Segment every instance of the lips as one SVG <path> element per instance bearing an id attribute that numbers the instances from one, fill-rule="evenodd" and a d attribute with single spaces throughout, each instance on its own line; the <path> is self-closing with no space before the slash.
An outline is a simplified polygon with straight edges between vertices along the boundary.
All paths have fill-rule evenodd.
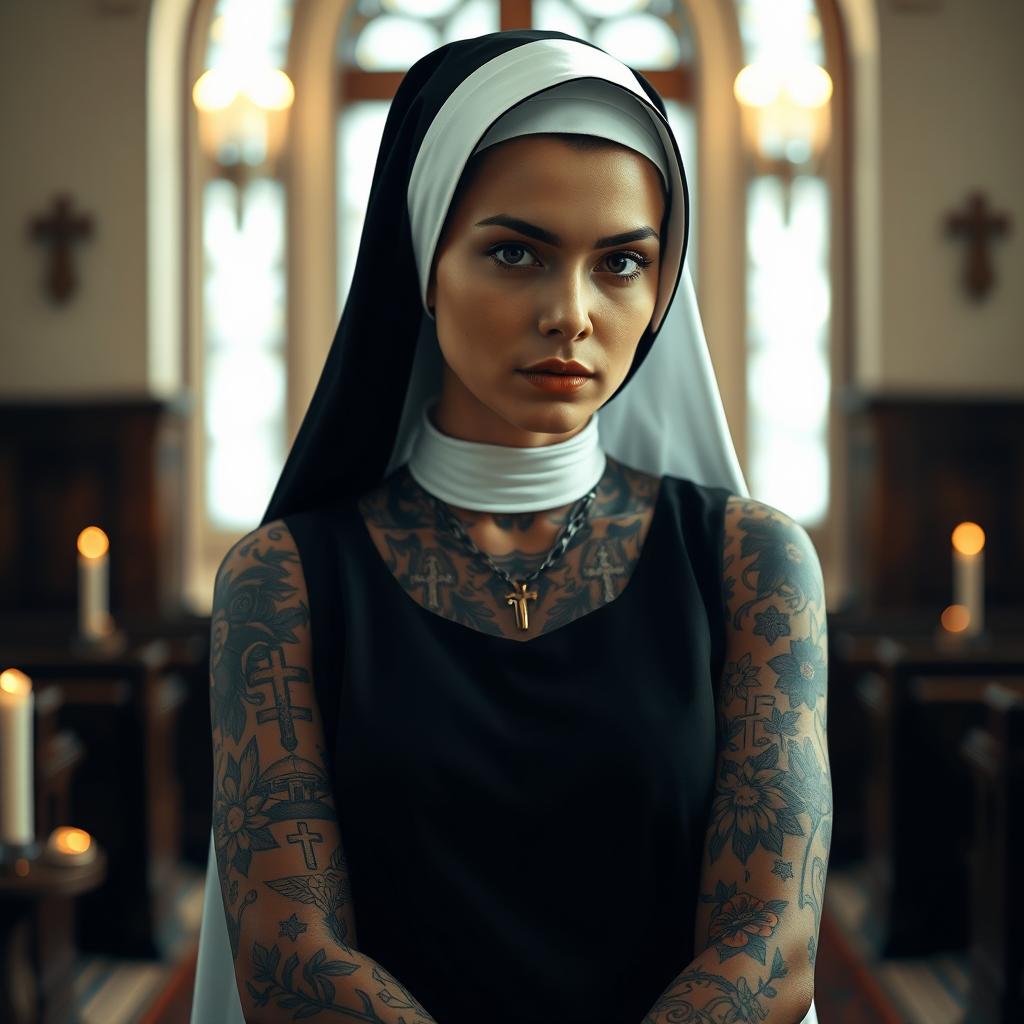
<path id="1" fill-rule="evenodd" d="M 592 377 L 593 373 L 584 365 L 573 360 L 567 362 L 559 359 L 551 358 L 542 361 L 525 368 L 520 371 L 526 373 L 539 373 L 562 376 L 585 377 Z"/>

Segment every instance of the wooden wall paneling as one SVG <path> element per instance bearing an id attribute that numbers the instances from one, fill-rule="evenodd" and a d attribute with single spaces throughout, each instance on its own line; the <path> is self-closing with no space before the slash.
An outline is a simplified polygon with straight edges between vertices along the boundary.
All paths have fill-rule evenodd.
<path id="1" fill-rule="evenodd" d="M 86 401 L 33 401 L 0 403 L 0 491 L 4 496 L 0 513 L 0 611 L 31 613 L 73 612 L 77 607 L 77 534 L 85 525 L 98 524 L 110 535 L 110 609 L 119 621 L 176 616 L 181 604 L 183 562 L 184 484 L 183 451 L 187 406 L 184 402 L 141 398 Z"/>
<path id="2" fill-rule="evenodd" d="M 958 521 L 978 521 L 986 530 L 986 598 L 990 607 L 1024 608 L 1020 584 L 1024 563 L 1024 534 L 1019 525 L 1024 519 L 1024 401 L 1017 399 L 982 399 L 850 394 L 846 403 L 850 424 L 850 505 L 851 605 L 870 611 L 930 608 L 937 616 L 953 600 L 950 533 Z"/>

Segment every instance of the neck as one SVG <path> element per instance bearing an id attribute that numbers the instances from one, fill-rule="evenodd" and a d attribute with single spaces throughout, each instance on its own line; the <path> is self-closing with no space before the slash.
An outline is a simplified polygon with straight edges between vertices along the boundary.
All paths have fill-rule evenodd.
<path id="1" fill-rule="evenodd" d="M 425 404 L 421 417 L 420 430 L 407 468 L 416 482 L 431 494 L 450 505 L 468 510 L 505 513 L 532 512 L 557 508 L 577 501 L 602 478 L 607 457 L 599 444 L 597 413 L 593 414 L 586 426 L 567 440 L 537 447 L 517 447 L 464 440 L 447 435 L 435 426 Z"/>

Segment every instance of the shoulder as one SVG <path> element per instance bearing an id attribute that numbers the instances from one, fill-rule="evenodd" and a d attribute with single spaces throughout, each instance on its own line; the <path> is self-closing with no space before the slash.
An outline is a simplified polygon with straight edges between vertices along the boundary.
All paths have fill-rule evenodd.
<path id="1" fill-rule="evenodd" d="M 729 495 L 724 512 L 723 564 L 722 568 L 725 591 L 732 624 L 739 628 L 754 610 L 765 612 L 765 608 L 773 598 L 792 612 L 803 612 L 813 605 L 813 611 L 822 616 L 824 612 L 824 590 L 819 557 L 806 529 L 789 515 L 763 502 L 736 495 Z"/>
<path id="2" fill-rule="evenodd" d="M 723 512 L 723 527 L 726 544 L 739 545 L 742 555 L 757 555 L 770 551 L 779 556 L 797 564 L 803 561 L 817 562 L 817 555 L 806 529 L 794 519 L 781 510 L 758 500 L 729 493 L 726 499 Z"/>
<path id="3" fill-rule="evenodd" d="M 222 559 L 218 569 L 218 575 L 259 563 L 266 552 L 273 550 L 297 555 L 297 547 L 292 532 L 284 519 L 276 519 L 257 527 L 245 534 L 232 544 Z"/>
<path id="4" fill-rule="evenodd" d="M 306 599 L 306 585 L 298 548 L 293 533 L 284 519 L 276 519 L 251 530 L 230 547 L 218 567 L 214 585 L 214 614 L 241 603 L 247 607 L 253 603 L 274 604 L 297 596 L 304 603 Z"/>

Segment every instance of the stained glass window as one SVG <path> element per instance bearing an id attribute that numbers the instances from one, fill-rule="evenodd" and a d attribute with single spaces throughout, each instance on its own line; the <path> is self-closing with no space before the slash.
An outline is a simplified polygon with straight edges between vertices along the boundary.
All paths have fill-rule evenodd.
<path id="1" fill-rule="evenodd" d="M 202 198 L 203 307 L 200 390 L 204 445 L 204 496 L 207 524 L 214 529 L 235 532 L 252 528 L 260 519 L 284 461 L 287 435 L 286 412 L 287 374 L 286 328 L 285 195 L 281 181 L 256 175 L 238 184 L 219 176 L 204 183 Z M 212 16 L 205 67 L 233 70 L 242 76 L 251 67 L 283 67 L 291 29 L 292 0 L 219 0 Z M 258 159 L 261 139 L 244 137 L 220 155 L 224 161 Z"/>
<path id="2" fill-rule="evenodd" d="M 343 23 L 338 42 L 340 64 L 368 71 L 405 71 L 419 59 L 446 42 L 498 31 L 500 24 L 498 0 L 425 0 L 421 3 L 410 0 L 361 0 L 352 5 Z"/>

